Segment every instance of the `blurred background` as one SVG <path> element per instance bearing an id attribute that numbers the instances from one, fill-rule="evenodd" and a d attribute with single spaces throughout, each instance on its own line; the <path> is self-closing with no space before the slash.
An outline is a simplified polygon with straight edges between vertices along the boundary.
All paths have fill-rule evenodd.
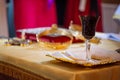
<path id="1" fill-rule="evenodd" d="M 120 24 L 113 19 L 113 15 L 114 16 L 117 9 L 120 4 L 120 0 L 0 0 L 0 36 L 13 37 L 17 36 L 16 35 L 16 31 L 20 29 L 28 28 L 47 27 L 52 25 L 53 24 L 58 24 L 59 27 L 63 27 L 68 28 L 69 24 L 72 19 L 74 24 L 78 24 L 80 25 L 79 15 L 87 15 L 91 14 L 95 15 L 99 15 L 101 16 L 101 20 L 99 21 L 99 25 L 97 26 L 97 30 L 98 32 L 113 33 L 119 33 L 120 31 Z"/>

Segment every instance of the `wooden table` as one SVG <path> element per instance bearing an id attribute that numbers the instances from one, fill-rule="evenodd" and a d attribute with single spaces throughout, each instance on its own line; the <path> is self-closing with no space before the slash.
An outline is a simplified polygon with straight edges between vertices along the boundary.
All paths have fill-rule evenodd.
<path id="1" fill-rule="evenodd" d="M 0 39 L 0 73 L 3 74 L 9 78 L 14 78 L 12 79 L 6 79 L 9 80 L 120 80 L 120 63 L 117 63 L 105 65 L 94 67 L 83 67 L 79 65 L 75 65 L 68 63 L 59 61 L 54 59 L 47 56 L 45 56 L 44 50 L 41 49 L 41 48 L 33 46 L 26 47 L 14 46 L 5 46 L 4 43 L 5 40 Z M 114 50 L 118 48 L 120 48 L 120 43 L 108 40 L 102 40 L 100 44 L 97 46 L 107 49 Z M 81 45 L 79 44 L 74 44 L 77 45 Z"/>

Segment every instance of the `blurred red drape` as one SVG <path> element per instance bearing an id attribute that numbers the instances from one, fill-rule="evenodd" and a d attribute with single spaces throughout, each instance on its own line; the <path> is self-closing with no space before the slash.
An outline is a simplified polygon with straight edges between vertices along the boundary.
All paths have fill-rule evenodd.
<path id="1" fill-rule="evenodd" d="M 73 20 L 73 23 L 76 24 L 82 24 L 80 22 L 79 15 L 91 15 L 89 14 L 99 15 L 100 17 L 100 19 L 97 25 L 96 30 L 96 31 L 101 32 L 103 31 L 102 24 L 102 20 L 101 5 L 101 0 L 86 0 L 86 4 L 85 9 L 84 11 L 80 11 L 79 9 L 79 5 L 81 0 L 69 0 L 67 1 L 66 10 L 65 17 L 64 26 L 68 28 L 69 25 L 71 20 Z"/>
<path id="2" fill-rule="evenodd" d="M 50 26 L 54 23 L 57 23 L 56 10 L 55 1 L 53 0 L 14 0 L 14 19 L 16 32 L 18 29 L 23 29 L 32 28 L 41 27 Z"/>

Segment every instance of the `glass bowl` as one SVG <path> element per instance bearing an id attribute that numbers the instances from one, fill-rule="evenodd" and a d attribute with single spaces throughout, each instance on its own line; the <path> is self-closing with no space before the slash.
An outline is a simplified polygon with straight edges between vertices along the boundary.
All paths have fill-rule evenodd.
<path id="1" fill-rule="evenodd" d="M 61 28 L 53 27 L 50 29 L 48 29 L 44 31 L 38 35 L 38 41 L 39 45 L 46 48 L 57 49 L 65 49 L 69 47 L 72 43 L 73 37 L 71 33 L 70 34 L 69 30 Z"/>

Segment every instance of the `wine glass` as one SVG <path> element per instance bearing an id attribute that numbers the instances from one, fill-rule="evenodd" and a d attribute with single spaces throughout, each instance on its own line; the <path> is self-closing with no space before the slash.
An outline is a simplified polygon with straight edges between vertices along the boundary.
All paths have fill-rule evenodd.
<path id="1" fill-rule="evenodd" d="M 90 45 L 91 47 L 90 43 L 90 39 L 92 39 L 95 35 L 95 31 L 97 23 L 99 19 L 99 16 L 92 16 L 88 15 L 86 16 L 80 16 L 80 19 L 82 27 L 82 34 L 86 40 L 85 42 L 86 46 L 86 60 L 88 61 L 92 61 L 90 51 Z"/>

